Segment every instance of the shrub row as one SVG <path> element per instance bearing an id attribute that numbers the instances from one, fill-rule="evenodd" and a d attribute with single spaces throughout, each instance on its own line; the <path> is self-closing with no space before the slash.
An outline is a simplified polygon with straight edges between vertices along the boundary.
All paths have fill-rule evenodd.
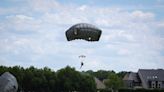
<path id="1" fill-rule="evenodd" d="M 164 89 L 119 89 L 118 92 L 164 92 Z M 101 89 L 97 90 L 97 92 L 113 92 L 111 90 L 105 89 Z"/>
<path id="2" fill-rule="evenodd" d="M 164 92 L 164 89 L 119 89 L 119 92 Z"/>

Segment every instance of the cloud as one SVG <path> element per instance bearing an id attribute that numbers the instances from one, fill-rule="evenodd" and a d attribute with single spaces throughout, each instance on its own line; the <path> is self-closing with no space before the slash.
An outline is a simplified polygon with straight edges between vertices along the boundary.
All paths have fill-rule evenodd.
<path id="1" fill-rule="evenodd" d="M 60 7 L 61 5 L 55 0 L 46 0 L 48 1 L 42 0 L 38 0 L 32 1 L 34 0 L 28 0 L 27 4 L 28 3 L 30 7 L 31 9 L 32 7 L 33 11 L 42 12 L 50 12 L 61 8 Z"/>
<path id="2" fill-rule="evenodd" d="M 152 13 L 148 12 L 143 12 L 138 10 L 131 13 L 132 18 L 134 18 L 134 20 L 147 20 L 149 21 L 155 18 L 153 17 L 156 16 Z"/>

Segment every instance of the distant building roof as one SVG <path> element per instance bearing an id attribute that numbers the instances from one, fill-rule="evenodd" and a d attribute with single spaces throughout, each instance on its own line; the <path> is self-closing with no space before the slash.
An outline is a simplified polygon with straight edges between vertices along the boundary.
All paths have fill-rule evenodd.
<path id="1" fill-rule="evenodd" d="M 164 81 L 164 70 L 162 69 L 139 69 L 138 74 L 139 72 L 141 76 L 142 74 L 142 78 L 147 81 L 149 80 L 153 80 Z"/>
<path id="2" fill-rule="evenodd" d="M 129 78 L 129 74 L 131 73 L 126 73 L 123 79 L 124 80 L 128 80 Z"/>
<path id="3" fill-rule="evenodd" d="M 123 80 L 131 80 L 135 82 L 140 82 L 140 80 L 137 73 L 131 72 L 129 73 L 128 73 L 124 76 Z"/>
<path id="4" fill-rule="evenodd" d="M 102 82 L 97 78 L 96 77 L 94 78 L 96 83 L 96 88 L 99 89 L 105 89 L 106 87 L 103 82 Z"/>

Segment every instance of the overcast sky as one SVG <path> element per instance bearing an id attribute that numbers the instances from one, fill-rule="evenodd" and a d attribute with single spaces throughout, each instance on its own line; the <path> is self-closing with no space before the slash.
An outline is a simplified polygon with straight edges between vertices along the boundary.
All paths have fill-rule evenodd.
<path id="1" fill-rule="evenodd" d="M 164 0 L 1 0 L 0 3 L 0 65 L 11 66 L 19 65 L 24 67 L 28 67 L 32 65 L 38 68 L 42 68 L 46 66 L 51 68 L 56 71 L 57 70 L 65 67 L 68 65 L 75 68 L 80 71 L 85 70 L 93 70 L 95 71 L 101 69 L 105 70 L 124 71 L 136 71 L 141 68 L 151 69 L 164 68 Z M 89 42 L 82 40 L 76 40 L 68 42 L 65 36 L 65 31 L 73 25 L 80 22 L 93 24 L 102 30 L 102 34 L 100 38 L 99 42 Z M 80 59 L 77 57 L 80 55 L 86 55 L 83 68 L 79 70 L 80 64 Z"/>

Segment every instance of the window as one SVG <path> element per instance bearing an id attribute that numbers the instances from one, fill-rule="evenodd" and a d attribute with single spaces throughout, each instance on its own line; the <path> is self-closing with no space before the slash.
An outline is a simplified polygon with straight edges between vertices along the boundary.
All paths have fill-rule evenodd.
<path id="1" fill-rule="evenodd" d="M 161 86 L 162 85 L 158 84 L 158 88 L 161 88 Z"/>
<path id="2" fill-rule="evenodd" d="M 156 85 L 155 88 L 158 88 L 158 81 L 156 81 L 155 84 Z"/>
<path id="3" fill-rule="evenodd" d="M 162 84 L 164 84 L 164 81 L 162 81 Z"/>
<path id="4" fill-rule="evenodd" d="M 157 76 L 154 77 L 157 78 Z"/>
<path id="5" fill-rule="evenodd" d="M 154 88 L 155 84 L 154 86 L 154 82 L 152 85 L 152 88 Z"/>
<path id="6" fill-rule="evenodd" d="M 155 81 L 152 81 L 151 84 L 152 86 L 150 87 L 155 88 Z"/>
<path id="7" fill-rule="evenodd" d="M 133 86 L 132 87 L 132 82 L 129 82 L 129 87 L 132 88 Z"/>

